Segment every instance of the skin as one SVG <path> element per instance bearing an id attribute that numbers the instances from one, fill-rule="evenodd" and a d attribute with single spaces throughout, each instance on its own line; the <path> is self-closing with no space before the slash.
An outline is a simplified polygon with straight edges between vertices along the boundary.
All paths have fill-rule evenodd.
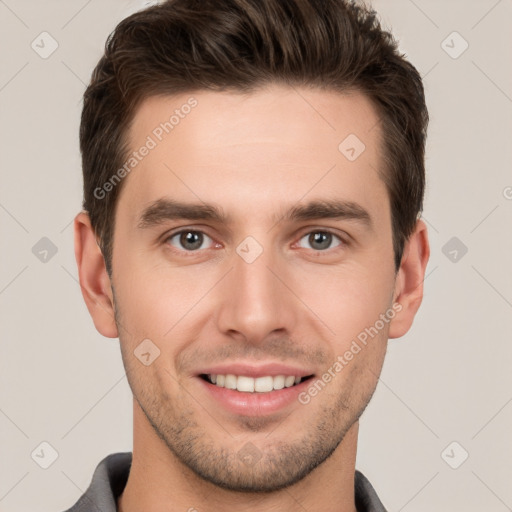
<path id="1" fill-rule="evenodd" d="M 123 360 L 134 397 L 134 433 L 133 462 L 128 482 L 118 504 L 123 512 L 142 510 L 202 510 L 296 511 L 300 504 L 305 510 L 354 511 L 354 476 L 359 418 L 376 388 L 389 338 L 401 337 L 408 331 L 421 302 L 429 248 L 426 225 L 420 220 L 406 245 L 400 269 L 395 273 L 389 200 L 385 185 L 377 171 L 382 166 L 381 133 L 376 111 L 364 95 L 274 86 L 247 95 L 204 91 L 170 97 L 152 97 L 141 103 L 129 134 L 130 147 L 139 149 L 153 129 L 193 95 L 199 104 L 127 176 L 117 204 L 113 250 L 113 274 L 110 280 L 87 213 L 81 212 L 75 219 L 75 250 L 83 296 L 96 327 L 103 336 L 120 339 Z M 278 361 L 306 368 L 318 378 L 348 349 L 358 334 L 374 324 L 395 303 L 402 309 L 306 406 L 297 401 L 276 413 L 251 417 L 226 411 L 204 391 L 204 385 L 193 372 L 209 363 Z M 170 220 L 144 230 L 137 227 L 142 209 L 163 196 L 186 202 L 212 202 L 232 217 L 229 225 L 210 221 Z M 276 222 L 289 207 L 321 199 L 341 199 L 357 203 L 369 213 L 371 226 L 350 218 Z M 351 163 L 337 147 L 352 132 L 363 141 L 367 149 Z M 250 265 L 236 253 L 236 247 L 248 236 L 253 236 L 264 250 Z M 146 367 L 132 353 L 148 337 L 160 349 L 160 356 Z M 202 246 L 194 251 L 175 234 L 180 227 L 205 233 Z M 262 457 L 256 464 L 246 465 L 236 454 L 250 441 Z M 336 235 L 324 247 L 311 240 L 311 234 L 327 230 Z"/>

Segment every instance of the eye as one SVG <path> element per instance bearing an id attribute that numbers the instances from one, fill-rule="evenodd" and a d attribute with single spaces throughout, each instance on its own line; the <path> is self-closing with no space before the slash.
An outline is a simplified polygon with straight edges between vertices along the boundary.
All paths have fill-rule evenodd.
<path id="1" fill-rule="evenodd" d="M 203 232 L 194 230 L 182 230 L 168 237 L 165 241 L 170 243 L 174 247 L 180 250 L 184 250 L 188 252 L 192 252 L 207 248 L 203 245 L 208 241 L 213 242 L 211 238 Z"/>
<path id="2" fill-rule="evenodd" d="M 311 248 L 315 250 L 322 251 L 331 248 L 331 245 L 334 239 L 338 239 L 338 244 L 333 247 L 336 247 L 344 244 L 342 239 L 336 235 L 328 231 L 316 230 L 318 231 L 313 231 L 307 234 L 300 239 L 299 244 L 300 247 L 306 247 L 301 243 L 305 239 L 310 246 L 305 248 Z"/>

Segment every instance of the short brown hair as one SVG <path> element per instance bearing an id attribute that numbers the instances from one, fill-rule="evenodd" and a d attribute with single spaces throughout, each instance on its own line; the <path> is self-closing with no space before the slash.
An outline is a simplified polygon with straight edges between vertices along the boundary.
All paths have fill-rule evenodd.
<path id="1" fill-rule="evenodd" d="M 170 0 L 132 15 L 120 22 L 106 42 L 104 54 L 94 70 L 90 84 L 85 92 L 80 131 L 80 145 L 83 165 L 84 193 L 83 208 L 89 213 L 92 226 L 98 238 L 109 276 L 112 270 L 112 244 L 117 199 L 123 182 L 99 199 L 95 192 L 105 184 L 123 164 L 128 153 L 127 134 L 137 108 L 144 99 L 157 94 L 169 95 L 202 90 L 251 92 L 266 84 L 274 83 L 312 87 L 343 92 L 355 89 L 365 94 L 376 108 L 380 119 L 384 148 L 384 168 L 379 170 L 388 190 L 391 208 L 395 269 L 399 268 L 405 242 L 409 237 L 422 210 L 425 184 L 424 155 L 428 117 L 421 78 L 417 70 L 398 50 L 398 44 L 391 34 L 381 28 L 376 12 L 365 5 L 348 0 Z"/>

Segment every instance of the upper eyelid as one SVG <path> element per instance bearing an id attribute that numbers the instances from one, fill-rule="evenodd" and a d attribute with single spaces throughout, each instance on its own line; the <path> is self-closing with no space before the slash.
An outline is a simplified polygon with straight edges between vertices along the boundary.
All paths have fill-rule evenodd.
<path id="1" fill-rule="evenodd" d="M 294 244 L 298 243 L 303 237 L 309 234 L 317 232 L 324 232 L 329 233 L 334 236 L 338 238 L 341 243 L 346 245 L 349 242 L 344 238 L 350 238 L 347 233 L 345 237 L 336 232 L 333 228 L 321 227 L 305 227 L 300 230 L 298 235 L 294 235 L 299 238 Z M 203 229 L 199 228 L 185 226 L 185 227 L 176 228 L 178 231 L 172 231 L 164 235 L 163 240 L 165 242 L 172 238 L 185 232 L 195 232 L 200 233 L 207 236 L 211 239 L 213 243 L 219 243 L 216 239 Z M 187 252 L 200 252 L 198 251 L 184 251 Z"/>
<path id="2" fill-rule="evenodd" d="M 342 241 L 344 241 L 343 237 L 335 228 L 325 227 L 324 228 L 318 227 L 306 227 L 308 228 L 304 228 L 304 231 L 300 230 L 300 238 L 301 238 L 307 234 L 318 232 L 329 233 L 337 237 Z M 348 233 L 344 236 L 348 237 Z"/>
<path id="3" fill-rule="evenodd" d="M 194 232 L 201 233 L 207 236 L 213 240 L 214 240 L 214 237 L 209 234 L 208 232 L 203 229 L 191 227 L 185 227 L 176 228 L 176 231 L 172 230 L 168 232 L 165 233 L 162 238 L 164 242 L 184 232 Z"/>
<path id="4" fill-rule="evenodd" d="M 200 233 L 207 236 L 207 237 L 211 239 L 214 244 L 219 242 L 216 241 L 215 238 L 210 235 L 205 231 L 201 229 L 186 228 L 182 228 L 177 231 L 168 233 L 169 234 L 164 235 L 163 240 L 164 243 L 177 236 L 178 235 L 180 235 L 185 232 L 189 232 Z M 189 252 L 198 252 L 196 251 L 186 251 Z"/>
<path id="5" fill-rule="evenodd" d="M 329 233 L 330 234 L 337 238 L 342 246 L 347 246 L 350 242 L 346 239 L 351 237 L 347 236 L 345 237 L 335 232 L 330 229 L 310 229 L 302 233 L 294 244 L 295 245 L 299 244 L 300 240 L 309 234 L 317 232 Z M 320 253 L 323 252 L 327 252 L 330 250 L 335 250 L 339 248 L 338 246 L 321 251 L 315 251 Z"/>

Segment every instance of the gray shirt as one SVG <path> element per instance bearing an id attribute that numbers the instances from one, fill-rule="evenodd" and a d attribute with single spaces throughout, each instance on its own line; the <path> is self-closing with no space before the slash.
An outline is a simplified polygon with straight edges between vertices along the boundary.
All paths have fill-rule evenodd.
<path id="1" fill-rule="evenodd" d="M 117 512 L 117 499 L 122 493 L 127 482 L 132 460 L 132 452 L 110 454 L 99 463 L 93 475 L 90 485 L 74 506 L 65 512 Z M 355 503 L 358 512 L 386 512 L 386 511 L 371 484 L 362 473 L 356 470 L 355 475 Z"/>

